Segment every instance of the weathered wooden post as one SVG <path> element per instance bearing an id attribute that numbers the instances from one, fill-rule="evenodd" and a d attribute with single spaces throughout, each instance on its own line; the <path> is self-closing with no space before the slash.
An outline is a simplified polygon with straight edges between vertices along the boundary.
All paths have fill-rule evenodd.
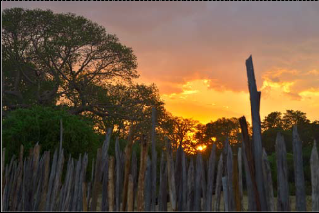
<path id="1" fill-rule="evenodd" d="M 152 177 L 151 168 L 152 164 L 150 159 L 148 155 L 147 158 L 147 163 L 145 175 L 145 184 L 144 188 L 145 192 L 144 191 L 145 197 L 145 211 L 151 211 L 151 206 L 152 190 L 151 191 L 152 183 Z"/>
<path id="2" fill-rule="evenodd" d="M 221 191 L 222 181 L 223 165 L 223 155 L 221 152 L 218 164 L 218 167 L 216 181 L 215 196 L 214 211 L 220 211 L 220 207 Z"/>
<path id="3" fill-rule="evenodd" d="M 278 187 L 277 194 L 277 211 L 290 211 L 290 206 L 288 178 L 288 172 L 286 156 L 286 148 L 285 144 L 284 139 L 280 132 L 278 132 L 276 140 L 276 153 L 277 173 L 277 183 Z"/>
<path id="4" fill-rule="evenodd" d="M 109 161 L 108 152 L 111 136 L 113 129 L 114 128 L 108 128 L 107 131 L 106 138 L 103 144 L 102 149 L 102 156 L 101 169 L 100 167 L 101 172 L 102 188 L 102 198 L 101 205 L 102 203 L 101 210 L 103 211 L 107 211 L 108 209 L 108 194 L 107 190 L 108 186 L 108 171 L 109 171 L 108 167 Z"/>
<path id="5" fill-rule="evenodd" d="M 227 177 L 228 195 L 228 210 L 231 211 L 235 211 L 235 203 L 234 196 L 233 179 L 233 159 L 232 150 L 230 144 L 229 145 L 228 143 L 227 161 Z M 228 140 L 227 138 L 227 142 L 229 143 Z"/>
<path id="6" fill-rule="evenodd" d="M 177 211 L 176 194 L 175 180 L 174 167 L 174 163 L 172 153 L 171 145 L 170 141 L 167 137 L 165 138 L 166 144 L 167 163 L 168 175 L 168 180 L 169 190 L 170 200 L 172 208 L 173 211 Z"/>
<path id="7" fill-rule="evenodd" d="M 182 180 L 181 187 L 180 187 L 182 190 L 182 200 L 181 198 L 182 204 L 182 211 L 186 211 L 187 209 L 187 170 L 186 155 L 184 151 L 182 153 Z"/>
<path id="8" fill-rule="evenodd" d="M 268 206 L 270 211 L 275 211 L 274 204 L 274 197 L 272 179 L 271 170 L 267 155 L 265 149 L 263 149 L 263 165 L 262 163 L 263 169 L 262 167 L 263 171 L 264 178 L 266 182 L 265 183 L 265 189 L 267 205 Z"/>
<path id="9" fill-rule="evenodd" d="M 250 95 L 251 111 L 253 131 L 254 151 L 255 171 L 257 187 L 258 191 L 261 209 L 263 212 L 268 210 L 266 203 L 263 182 L 264 184 L 262 169 L 262 147 L 261 130 L 260 113 L 259 115 L 260 105 L 260 100 L 261 92 L 257 91 L 257 89 L 254 71 L 252 59 L 251 55 L 246 61 L 247 74 L 248 80 L 249 91 Z"/>
<path id="10" fill-rule="evenodd" d="M 121 180 L 122 174 L 121 157 L 121 153 L 119 144 L 119 140 L 120 139 L 116 138 L 115 148 L 116 168 L 116 173 L 115 198 L 115 211 L 120 211 L 121 195 Z"/>
<path id="11" fill-rule="evenodd" d="M 114 206 L 115 208 L 114 201 L 114 169 L 114 165 L 115 165 L 114 161 L 114 157 L 112 155 L 109 160 L 109 164 L 108 181 L 108 197 L 109 207 L 109 211 L 114 211 Z"/>
<path id="12" fill-rule="evenodd" d="M 246 178 L 247 187 L 249 204 L 248 207 L 248 211 L 261 211 L 261 207 L 257 185 L 255 175 L 255 164 L 253 152 L 253 144 L 249 137 L 247 123 L 245 118 L 244 116 L 239 119 L 239 120 L 242 132 L 242 147 L 243 151 L 244 163 Z"/>
<path id="13" fill-rule="evenodd" d="M 243 204 L 243 188 L 242 171 L 242 148 L 239 147 L 238 152 L 238 173 L 239 185 L 240 201 L 241 211 L 245 210 L 244 209 Z"/>
<path id="14" fill-rule="evenodd" d="M 79 207 L 80 208 L 79 211 L 87 211 L 86 194 L 86 176 L 88 161 L 88 155 L 89 154 L 85 153 L 82 162 L 81 173 L 80 182 L 79 184 L 82 191 L 80 191 L 79 196 L 78 198 L 80 202 Z"/>
<path id="15" fill-rule="evenodd" d="M 215 160 L 216 146 L 214 143 L 213 145 L 210 156 L 209 161 L 207 177 L 207 192 L 206 199 L 207 197 L 206 206 L 206 211 L 212 211 L 213 195 L 213 188 L 214 178 L 215 164 Z"/>
<path id="16" fill-rule="evenodd" d="M 100 179 L 101 171 L 99 168 L 100 168 L 101 163 L 102 151 L 100 147 L 97 151 L 97 155 L 95 169 L 94 179 L 92 191 L 92 199 L 90 209 L 90 211 L 96 211 L 98 195 L 99 194 L 99 190 L 101 187 Z"/>
<path id="17" fill-rule="evenodd" d="M 306 198 L 305 188 L 304 173 L 303 168 L 302 147 L 302 143 L 298 134 L 297 128 L 296 124 L 294 127 L 293 125 L 293 147 L 294 167 L 295 180 L 296 192 L 296 211 L 306 211 Z"/>
<path id="18" fill-rule="evenodd" d="M 311 175 L 312 193 L 312 211 L 319 211 L 319 161 L 318 152 L 316 144 L 316 140 L 314 140 L 314 142 L 313 149 L 312 149 L 310 162 L 311 168 Z"/>
<path id="19" fill-rule="evenodd" d="M 174 166 L 175 185 L 176 189 L 176 200 L 178 211 L 182 211 L 182 205 L 179 205 L 182 203 L 180 199 L 180 192 L 181 194 L 180 186 L 181 182 L 182 162 L 182 150 L 181 141 L 176 152 L 176 158 Z"/>
<path id="20" fill-rule="evenodd" d="M 147 139 L 146 141 L 145 136 L 143 136 L 141 142 L 141 151 L 140 166 L 138 182 L 137 202 L 137 211 L 143 211 L 144 209 L 144 185 L 145 177 L 146 163 L 148 146 Z"/>
<path id="21" fill-rule="evenodd" d="M 239 185 L 238 168 L 238 156 L 236 155 L 234 155 L 233 162 L 233 176 L 232 180 L 234 196 L 234 200 L 235 208 L 234 210 L 239 211 L 241 211 L 242 208 L 241 203 L 240 189 Z"/>
<path id="22" fill-rule="evenodd" d="M 131 169 L 131 173 L 133 180 L 133 209 L 134 209 L 136 197 L 137 185 L 138 174 L 137 167 L 137 160 L 136 153 L 133 149 L 132 160 Z"/>
<path id="23" fill-rule="evenodd" d="M 151 210 L 154 211 L 155 211 L 156 201 L 156 190 L 157 186 L 156 181 L 156 170 L 157 172 L 156 165 L 157 160 L 156 143 L 156 129 L 155 131 L 156 125 L 156 108 L 154 107 L 152 107 L 152 128 L 151 133 L 152 151 L 152 163 L 151 170 L 152 178 L 151 182 L 152 186 L 151 190 L 152 194 L 151 205 Z"/>
<path id="24" fill-rule="evenodd" d="M 193 211 L 194 209 L 194 182 L 195 184 L 194 175 L 194 166 L 193 159 L 191 159 L 188 171 L 187 184 L 187 211 Z"/>
<path id="25" fill-rule="evenodd" d="M 226 212 L 229 211 L 229 207 L 228 203 L 229 205 L 228 194 L 228 183 L 227 176 L 225 176 L 223 177 L 222 178 L 223 193 L 224 199 L 224 209 Z"/>
<path id="26" fill-rule="evenodd" d="M 43 184 L 42 189 L 41 200 L 39 206 L 39 211 L 43 211 L 45 210 L 45 206 L 47 194 L 48 188 L 48 180 L 50 172 L 50 151 L 44 153 L 44 171 Z"/>
<path id="27" fill-rule="evenodd" d="M 201 168 L 202 170 L 201 163 L 201 156 L 200 152 L 197 153 L 196 164 L 196 172 L 195 181 L 194 198 L 194 211 L 201 211 L 201 188 L 202 190 L 201 183 L 201 179 L 202 173 Z"/>
<path id="28" fill-rule="evenodd" d="M 128 138 L 128 143 L 125 149 L 125 153 L 126 159 L 125 158 L 124 177 L 124 183 L 122 205 L 122 211 L 125 211 L 126 209 L 127 200 L 128 186 L 129 177 L 130 171 L 131 161 L 133 142 L 133 128 L 131 125 Z"/>
<path id="29" fill-rule="evenodd" d="M 160 182 L 159 199 L 158 197 L 159 203 L 159 211 L 167 211 L 167 175 L 167 164 L 165 159 L 164 152 L 162 152 L 160 168 Z"/>
<path id="30" fill-rule="evenodd" d="M 201 173 L 201 184 L 202 188 L 201 193 L 202 198 L 201 207 L 204 211 L 205 210 L 207 205 L 206 203 L 207 197 L 206 199 L 207 191 L 206 192 L 207 188 L 206 182 L 205 167 L 203 159 L 201 154 L 200 159 L 200 165 L 201 169 L 200 167 Z"/>
<path id="31" fill-rule="evenodd" d="M 6 150 L 4 147 L 2 150 L 2 169 L 1 167 L 2 173 L 1 172 L 2 176 L 2 195 L 4 191 L 5 181 L 5 160 Z M 1 210 L 3 210 L 3 208 L 1 205 Z"/>
<path id="32" fill-rule="evenodd" d="M 134 204 L 133 206 L 134 198 L 133 200 L 134 196 L 134 187 L 133 178 L 131 174 L 129 176 L 128 192 L 127 206 L 127 210 L 130 212 L 134 211 Z"/>

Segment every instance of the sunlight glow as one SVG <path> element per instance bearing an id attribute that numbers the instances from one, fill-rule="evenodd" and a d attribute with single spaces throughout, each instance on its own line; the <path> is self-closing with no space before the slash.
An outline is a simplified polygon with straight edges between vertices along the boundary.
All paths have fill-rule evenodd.
<path id="1" fill-rule="evenodd" d="M 207 147 L 206 145 L 200 145 L 195 148 L 200 151 L 204 151 Z"/>

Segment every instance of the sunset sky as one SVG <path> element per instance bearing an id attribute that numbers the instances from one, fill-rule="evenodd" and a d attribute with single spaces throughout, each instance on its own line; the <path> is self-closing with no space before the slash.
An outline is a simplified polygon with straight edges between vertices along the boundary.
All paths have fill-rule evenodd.
<path id="1" fill-rule="evenodd" d="M 279 111 L 283 112 L 287 109 L 300 110 L 307 113 L 309 120 L 319 120 L 319 4 L 315 2 L 140 2 L 2 2 L 2 9 L 14 7 L 50 9 L 56 12 L 71 12 L 85 17 L 105 27 L 108 33 L 116 34 L 122 43 L 132 48 L 137 57 L 139 77 L 138 82 L 147 84 L 154 83 L 158 86 L 161 96 L 165 103 L 166 107 L 173 115 L 196 119 L 203 123 L 223 117 L 239 117 L 245 114 L 250 122 L 250 108 L 245 61 L 252 53 L 258 90 L 262 90 L 261 103 L 261 118 L 273 111 Z"/>

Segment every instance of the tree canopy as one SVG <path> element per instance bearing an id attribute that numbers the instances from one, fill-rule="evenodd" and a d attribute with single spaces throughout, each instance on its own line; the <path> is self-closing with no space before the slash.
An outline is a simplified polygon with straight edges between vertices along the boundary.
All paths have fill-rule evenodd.
<path id="1" fill-rule="evenodd" d="M 97 115 L 106 116 L 110 115 L 109 108 L 100 102 L 108 98 L 106 84 L 118 81 L 129 83 L 138 76 L 136 69 L 137 65 L 136 57 L 133 53 L 132 49 L 120 43 L 117 37 L 106 32 L 105 28 L 83 17 L 72 14 L 56 14 L 49 10 L 27 10 L 19 8 L 3 10 L 2 46 L 4 78 L 3 105 L 6 109 L 13 109 L 28 106 L 32 104 L 49 105 L 64 103 L 68 105 L 73 114 L 78 114 L 84 112 L 91 112 Z"/>

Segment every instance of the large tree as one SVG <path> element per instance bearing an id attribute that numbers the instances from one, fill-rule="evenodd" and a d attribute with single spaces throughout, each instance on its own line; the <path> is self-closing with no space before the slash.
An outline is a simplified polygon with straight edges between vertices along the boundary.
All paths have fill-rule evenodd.
<path id="1" fill-rule="evenodd" d="M 273 112 L 272 112 L 266 116 L 262 122 L 261 126 L 263 131 L 265 131 L 274 128 L 278 129 L 282 129 L 283 127 L 282 113 L 280 112 L 275 112 L 277 111 Z"/>
<path id="2" fill-rule="evenodd" d="M 2 25 L 3 83 L 3 104 L 4 110 L 8 110 L 37 104 L 44 105 L 67 104 L 73 114 L 89 112 L 102 117 L 110 115 L 110 107 L 117 107 L 105 105 L 108 93 L 106 84 L 113 84 L 120 81 L 129 85 L 133 79 L 138 77 L 136 69 L 137 65 L 136 58 L 131 49 L 121 44 L 116 36 L 106 32 L 105 28 L 83 17 L 72 14 L 56 14 L 49 10 L 27 10 L 18 8 L 4 10 L 2 16 L 3 20 Z"/>

